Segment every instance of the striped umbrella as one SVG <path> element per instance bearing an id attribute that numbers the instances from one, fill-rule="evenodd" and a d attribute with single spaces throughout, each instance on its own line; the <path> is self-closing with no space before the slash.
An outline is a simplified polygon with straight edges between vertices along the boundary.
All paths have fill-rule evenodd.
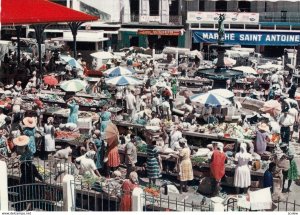
<path id="1" fill-rule="evenodd" d="M 196 94 L 190 97 L 190 100 L 195 103 L 201 104 L 205 106 L 216 107 L 224 106 L 228 106 L 231 105 L 231 101 L 223 97 L 209 93 L 204 93 L 200 94 Z"/>
<path id="2" fill-rule="evenodd" d="M 81 65 L 77 62 L 77 60 L 72 57 L 65 55 L 61 55 L 60 58 L 72 67 L 76 67 L 75 68 L 83 71 L 83 69 Z"/>
<path id="3" fill-rule="evenodd" d="M 64 81 L 66 82 L 61 83 L 60 88 L 67 92 L 78 92 L 82 90 L 86 87 L 87 83 L 84 81 L 77 79 L 73 79 L 75 80 Z"/>
<path id="4" fill-rule="evenodd" d="M 143 82 L 133 77 L 127 76 L 116 76 L 118 77 L 114 77 L 106 79 L 106 83 L 110 85 L 118 86 L 122 86 L 133 85 L 131 86 L 139 85 L 143 85 Z"/>
<path id="5" fill-rule="evenodd" d="M 215 90 L 211 90 L 207 92 L 210 93 L 214 95 L 220 96 L 224 98 L 230 98 L 234 97 L 234 93 L 232 91 L 225 89 L 213 89 Z"/>
<path id="6" fill-rule="evenodd" d="M 116 67 L 109 69 L 104 72 L 103 72 L 105 76 L 112 77 L 121 76 L 132 75 L 136 72 L 134 70 L 129 68 L 123 67 L 117 66 L 119 67 Z"/>

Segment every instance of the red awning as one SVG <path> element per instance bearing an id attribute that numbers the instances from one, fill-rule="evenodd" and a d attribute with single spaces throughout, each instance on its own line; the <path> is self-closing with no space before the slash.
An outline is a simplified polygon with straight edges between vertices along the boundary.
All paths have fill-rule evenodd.
<path id="1" fill-rule="evenodd" d="M 71 22 L 84 22 L 98 20 L 98 17 L 92 16 L 63 6 L 46 0 L 2 0 L 1 21 L 1 25 L 16 25 L 29 24 L 48 23 Z"/>

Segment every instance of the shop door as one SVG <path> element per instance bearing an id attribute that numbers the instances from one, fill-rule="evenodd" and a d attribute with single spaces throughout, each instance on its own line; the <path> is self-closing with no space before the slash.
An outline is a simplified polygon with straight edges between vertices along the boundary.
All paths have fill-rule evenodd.
<path id="1" fill-rule="evenodd" d="M 130 47 L 134 46 L 138 47 L 139 45 L 139 40 L 138 36 L 132 36 L 130 39 Z"/>

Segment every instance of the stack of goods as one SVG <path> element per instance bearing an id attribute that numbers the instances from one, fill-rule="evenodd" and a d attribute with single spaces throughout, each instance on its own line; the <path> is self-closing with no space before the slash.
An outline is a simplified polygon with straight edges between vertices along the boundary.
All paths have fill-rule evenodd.
<path id="1" fill-rule="evenodd" d="M 80 137 L 81 136 L 80 133 L 73 132 L 67 131 L 56 131 L 55 135 L 57 139 L 70 140 L 75 140 L 75 139 Z"/>
<path id="2" fill-rule="evenodd" d="M 52 102 L 61 103 L 65 103 L 64 99 L 60 96 L 53 94 L 40 94 L 38 95 L 40 99 L 46 102 Z"/>
<path id="3" fill-rule="evenodd" d="M 78 104 L 82 106 L 95 107 L 99 107 L 101 103 L 102 106 L 108 103 L 104 100 L 100 100 L 101 102 L 98 101 L 93 99 L 80 97 L 76 97 Z"/>

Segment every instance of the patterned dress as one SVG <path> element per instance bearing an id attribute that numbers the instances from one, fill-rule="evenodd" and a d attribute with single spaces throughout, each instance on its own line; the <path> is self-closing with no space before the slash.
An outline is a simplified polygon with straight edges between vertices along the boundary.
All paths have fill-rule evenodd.
<path id="1" fill-rule="evenodd" d="M 69 110 L 70 108 L 70 112 L 67 122 L 69 123 L 73 123 L 77 124 L 78 119 L 79 105 L 78 105 L 75 103 L 70 103 L 69 105 L 68 103 Z"/>
<path id="2" fill-rule="evenodd" d="M 29 150 L 32 154 L 32 155 L 35 154 L 36 150 L 35 137 L 35 128 L 30 128 L 26 127 L 23 132 L 23 134 L 29 137 L 30 138 L 28 146 Z"/>
<path id="3" fill-rule="evenodd" d="M 0 139 L 0 154 L 4 155 L 2 156 L 7 156 L 8 152 L 6 142 L 6 138 L 2 136 Z"/>
<path id="4" fill-rule="evenodd" d="M 158 155 L 159 149 L 152 145 L 147 145 L 147 174 L 148 178 L 153 179 L 155 179 L 161 177 L 159 165 L 158 160 Z"/>
<path id="5" fill-rule="evenodd" d="M 294 159 L 290 161 L 290 167 L 288 171 L 288 179 L 293 181 L 298 179 L 299 177 L 299 173 L 297 167 L 297 165 Z M 289 155 L 287 156 L 293 156 L 295 154 L 294 150 L 292 146 L 290 146 L 289 150 L 287 154 Z"/>
<path id="6" fill-rule="evenodd" d="M 189 181 L 193 180 L 193 170 L 191 161 L 190 156 L 190 150 L 191 149 L 187 148 L 182 149 L 182 150 L 179 155 L 181 157 L 180 168 L 180 181 Z"/>

